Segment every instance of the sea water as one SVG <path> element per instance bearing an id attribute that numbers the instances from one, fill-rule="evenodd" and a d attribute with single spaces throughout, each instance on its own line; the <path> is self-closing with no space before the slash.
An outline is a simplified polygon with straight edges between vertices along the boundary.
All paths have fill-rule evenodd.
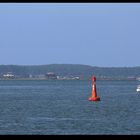
<path id="1" fill-rule="evenodd" d="M 8 80 L 0 80 L 0 134 L 29 135 L 27 134 L 48 135 L 83 135 L 108 134 L 113 134 L 118 135 L 122 134 L 126 135 L 135 134 L 140 134 L 140 94 L 136 92 L 136 88 L 139 83 L 136 81 L 97 81 L 96 83 L 97 93 L 101 100 L 97 102 L 88 101 L 88 99 L 91 95 L 91 81 L 73 80 Z"/>

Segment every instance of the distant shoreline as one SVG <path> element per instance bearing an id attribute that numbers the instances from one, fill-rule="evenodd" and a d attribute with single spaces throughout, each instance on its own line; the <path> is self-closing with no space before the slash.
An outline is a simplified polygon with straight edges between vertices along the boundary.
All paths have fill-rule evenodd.
<path id="1" fill-rule="evenodd" d="M 0 78 L 0 81 L 10 81 L 14 80 L 12 81 L 20 80 L 24 80 L 22 81 L 26 80 L 30 81 L 34 80 L 35 81 L 40 81 L 38 80 L 43 81 L 89 81 L 92 79 L 77 79 L 79 80 L 75 79 L 52 79 L 38 78 L 20 78 L 8 79 Z M 98 82 L 99 81 L 139 81 L 136 79 L 122 78 L 105 78 L 107 79 L 96 78 Z"/>
<path id="2" fill-rule="evenodd" d="M 139 78 L 140 76 L 140 66 L 138 67 L 134 67 L 128 68 L 130 67 L 118 68 L 120 67 L 113 68 L 101 67 L 84 65 L 76 64 L 51 64 L 49 65 L 30 66 L 10 65 L 0 65 L 0 80 L 10 79 L 23 80 L 48 80 L 45 78 L 60 78 L 57 80 L 81 80 L 90 79 L 92 75 L 95 75 L 98 81 L 99 80 L 135 80 Z"/>

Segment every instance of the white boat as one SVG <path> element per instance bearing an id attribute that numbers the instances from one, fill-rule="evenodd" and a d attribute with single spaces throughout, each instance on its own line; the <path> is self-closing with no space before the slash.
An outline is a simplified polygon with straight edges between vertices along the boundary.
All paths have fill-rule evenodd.
<path id="1" fill-rule="evenodd" d="M 140 92 L 140 85 L 138 85 L 136 91 L 139 92 Z"/>

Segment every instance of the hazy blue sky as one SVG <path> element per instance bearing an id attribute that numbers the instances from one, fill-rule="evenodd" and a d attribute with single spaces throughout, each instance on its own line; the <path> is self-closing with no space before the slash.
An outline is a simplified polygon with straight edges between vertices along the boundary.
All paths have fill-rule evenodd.
<path id="1" fill-rule="evenodd" d="M 83 64 L 95 66 L 111 67 L 124 66 L 140 66 L 140 3 L 97 3 L 54 3 L 22 3 L 13 3 L 9 4 L 5 3 L 0 3 L 0 64 L 36 65 L 47 64 Z"/>

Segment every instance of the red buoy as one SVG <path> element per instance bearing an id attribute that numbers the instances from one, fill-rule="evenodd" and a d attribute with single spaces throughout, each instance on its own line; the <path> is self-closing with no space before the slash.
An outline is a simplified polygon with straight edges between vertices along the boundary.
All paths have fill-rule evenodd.
<path id="1" fill-rule="evenodd" d="M 93 75 L 91 79 L 92 81 L 92 89 L 91 98 L 90 96 L 88 100 L 91 101 L 100 101 L 100 97 L 97 96 L 96 87 L 96 82 L 95 84 L 96 80 L 96 77 L 94 76 Z"/>

